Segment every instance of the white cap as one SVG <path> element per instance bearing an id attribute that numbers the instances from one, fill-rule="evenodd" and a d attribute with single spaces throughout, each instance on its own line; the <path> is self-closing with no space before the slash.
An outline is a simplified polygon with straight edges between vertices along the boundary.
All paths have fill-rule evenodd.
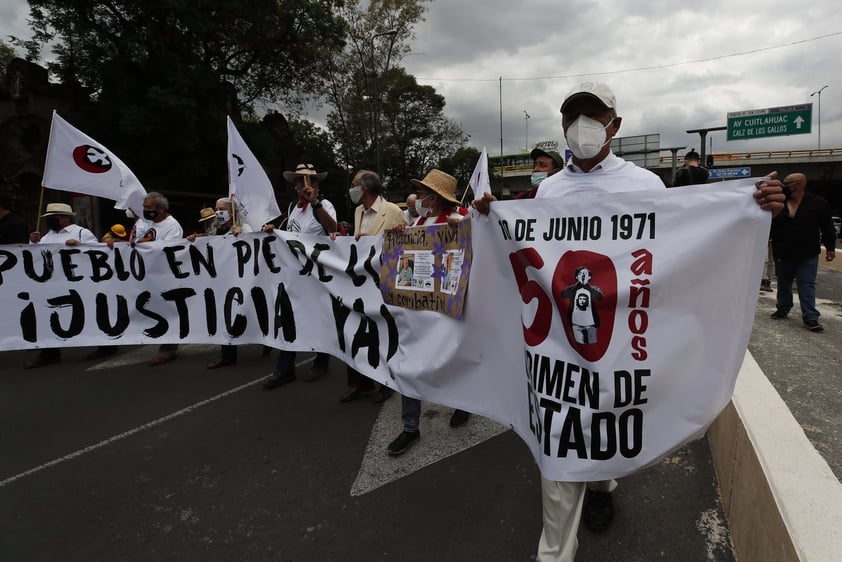
<path id="1" fill-rule="evenodd" d="M 594 82 L 584 82 L 569 92 L 565 98 L 561 106 L 561 112 L 563 113 L 568 103 L 578 96 L 588 96 L 595 99 L 609 109 L 616 109 L 616 104 L 615 95 L 608 86 L 602 83 Z"/>

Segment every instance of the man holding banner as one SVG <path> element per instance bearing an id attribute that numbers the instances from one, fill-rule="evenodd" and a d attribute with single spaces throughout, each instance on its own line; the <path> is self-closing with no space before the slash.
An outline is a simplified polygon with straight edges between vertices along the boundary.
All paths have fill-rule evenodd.
<path id="1" fill-rule="evenodd" d="M 537 189 L 536 198 L 564 197 L 665 189 L 664 184 L 656 175 L 621 159 L 611 152 L 610 143 L 619 130 L 622 119 L 617 116 L 615 96 L 609 87 L 601 83 L 584 82 L 566 96 L 561 107 L 563 131 L 572 156 L 564 170 L 542 181 Z M 586 527 L 597 532 L 607 530 L 613 518 L 614 511 L 611 493 L 617 484 L 614 480 L 587 483 L 555 481 L 542 476 L 543 531 L 539 543 L 537 559 L 541 561 L 573 561 L 577 547 L 577 535 L 580 518 L 584 518 Z M 762 209 L 779 213 L 783 207 L 783 196 L 779 181 L 772 179 L 761 183 L 753 196 Z M 587 352 L 597 346 L 597 342 L 580 342 L 568 335 L 567 344 L 577 353 L 588 359 Z M 482 213 L 488 213 L 490 202 L 495 199 L 487 193 L 482 199 L 475 200 L 473 206 Z M 531 387 L 531 393 L 541 396 L 541 389 Z M 556 297 L 564 302 L 564 294 Z M 571 267 L 586 264 L 572 263 Z M 586 280 L 590 282 L 590 269 Z M 539 418 L 544 414 L 537 412 Z"/>
<path id="2" fill-rule="evenodd" d="M 45 220 L 48 230 L 43 236 L 40 232 L 35 231 L 30 234 L 30 243 L 59 244 L 73 246 L 83 243 L 96 243 L 99 239 L 89 230 L 74 223 L 75 214 L 70 205 L 63 203 L 52 203 L 47 205 L 45 213 L 40 216 Z M 29 369 L 57 363 L 61 360 L 61 348 L 45 348 L 40 350 L 36 358 L 25 363 L 23 367 Z"/>
<path id="3" fill-rule="evenodd" d="M 321 199 L 319 193 L 319 184 L 327 176 L 327 172 L 318 173 L 312 164 L 299 164 L 294 171 L 286 171 L 283 175 L 284 179 L 295 187 L 298 197 L 298 201 L 291 204 L 287 214 L 285 230 L 304 234 L 329 235 L 337 231 L 336 211 L 333 205 L 326 199 Z M 274 373 L 263 381 L 264 389 L 269 390 L 296 379 L 295 370 L 295 361 L 296 353 L 292 351 L 280 350 Z M 310 383 L 323 377 L 327 372 L 330 355 L 324 353 L 317 353 L 310 372 L 305 378 Z M 264 231 L 271 232 L 275 226 L 268 223 L 263 226 Z"/>
<path id="4" fill-rule="evenodd" d="M 157 192 L 151 192 L 143 199 L 143 217 L 148 226 L 140 239 L 136 240 L 135 243 L 145 243 L 155 241 L 164 241 L 179 240 L 183 238 L 183 231 L 181 226 L 175 218 L 169 214 L 169 202 L 165 196 Z M 149 361 L 149 366 L 157 366 L 175 360 L 178 344 L 161 344 L 157 355 Z"/>
<path id="5" fill-rule="evenodd" d="M 374 172 L 366 170 L 360 170 L 354 175 L 349 193 L 352 203 L 357 204 L 354 217 L 354 232 L 357 240 L 362 236 L 377 236 L 399 224 L 405 224 L 404 213 L 397 205 L 385 200 L 381 195 L 383 187 L 379 176 Z M 350 402 L 369 392 L 374 391 L 374 382 L 370 379 L 349 366 L 347 372 L 348 388 L 340 398 L 340 402 Z M 383 402 L 391 396 L 392 390 L 381 385 L 373 400 L 376 404 Z M 333 233 L 330 238 L 336 238 Z"/>

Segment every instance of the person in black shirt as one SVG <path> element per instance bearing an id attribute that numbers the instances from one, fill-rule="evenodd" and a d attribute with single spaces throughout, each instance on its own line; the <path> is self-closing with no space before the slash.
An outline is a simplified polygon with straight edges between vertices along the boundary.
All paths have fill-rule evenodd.
<path id="1" fill-rule="evenodd" d="M 23 220 L 16 214 L 12 212 L 12 198 L 8 193 L 0 192 L 0 244 L 25 244 L 29 243 L 29 229 Z"/>
<path id="2" fill-rule="evenodd" d="M 700 157 L 698 153 L 692 150 L 685 155 L 685 164 L 677 170 L 676 176 L 673 185 L 674 187 L 681 186 L 707 183 L 709 176 L 708 170 L 700 166 Z"/>
<path id="3" fill-rule="evenodd" d="M 823 242 L 826 250 L 825 261 L 832 261 L 835 257 L 835 232 L 828 203 L 824 199 L 806 192 L 806 175 L 799 173 L 786 175 L 783 184 L 787 199 L 784 211 L 773 219 L 771 229 L 772 247 L 778 284 L 776 310 L 772 315 L 772 319 L 785 319 L 793 306 L 792 281 L 796 281 L 804 325 L 811 331 L 820 332 L 824 329 L 818 320 L 820 315 L 815 306 L 815 285 L 818 266 L 818 256 Z"/>

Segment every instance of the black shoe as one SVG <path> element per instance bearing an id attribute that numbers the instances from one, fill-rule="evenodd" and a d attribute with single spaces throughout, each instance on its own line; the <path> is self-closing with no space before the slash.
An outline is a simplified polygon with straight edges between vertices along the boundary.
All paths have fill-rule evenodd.
<path id="1" fill-rule="evenodd" d="M 265 390 L 273 389 L 286 383 L 291 382 L 296 380 L 295 370 L 294 368 L 284 372 L 280 371 L 276 371 L 264 380 L 262 384 Z"/>
<path id="2" fill-rule="evenodd" d="M 236 361 L 234 360 L 220 358 L 215 361 L 207 365 L 206 368 L 210 370 L 216 369 L 227 366 L 236 364 Z"/>
<path id="3" fill-rule="evenodd" d="M 470 416 L 470 413 L 462 410 L 456 409 L 453 413 L 450 419 L 450 427 L 455 428 L 465 424 L 468 420 Z"/>
<path id="4" fill-rule="evenodd" d="M 304 380 L 308 382 L 313 382 L 318 380 L 322 378 L 327 374 L 328 370 L 326 365 L 321 365 L 314 362 L 312 366 L 310 371 L 304 376 Z"/>
<path id="5" fill-rule="evenodd" d="M 86 355 L 86 360 L 95 360 L 104 358 L 109 357 L 115 355 L 119 352 L 119 348 L 116 346 L 108 346 L 104 347 L 99 347 L 94 351 Z"/>
<path id="6" fill-rule="evenodd" d="M 346 391 L 340 398 L 340 402 L 344 402 L 343 403 L 352 401 L 372 391 L 372 388 L 365 388 L 357 386 L 350 386 Z"/>
<path id="7" fill-rule="evenodd" d="M 384 386 L 380 386 L 380 387 L 374 395 L 372 399 L 372 403 L 383 403 L 391 397 L 393 393 L 392 389 Z"/>
<path id="8" fill-rule="evenodd" d="M 783 312 L 779 310 L 776 310 L 771 316 L 772 319 L 786 319 L 788 315 L 788 313 Z"/>
<path id="9" fill-rule="evenodd" d="M 812 319 L 804 322 L 806 328 L 811 331 L 816 332 L 823 332 L 825 328 L 816 320 Z"/>
<path id="10" fill-rule="evenodd" d="M 403 454 L 409 447 L 420 439 L 420 431 L 412 432 L 403 431 L 401 434 L 388 445 L 387 450 L 388 454 L 395 456 Z"/>
<path id="11" fill-rule="evenodd" d="M 587 529 L 594 532 L 603 532 L 609 528 L 614 517 L 615 511 L 613 505 L 612 496 L 610 492 L 601 492 L 587 489 L 584 500 L 583 509 L 583 521 Z"/>

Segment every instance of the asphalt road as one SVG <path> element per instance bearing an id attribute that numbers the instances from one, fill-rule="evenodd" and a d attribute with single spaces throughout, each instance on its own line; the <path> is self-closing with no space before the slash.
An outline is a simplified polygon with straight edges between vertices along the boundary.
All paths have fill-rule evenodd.
<path id="1" fill-rule="evenodd" d="M 421 442 L 402 458 L 387 457 L 384 446 L 400 431 L 398 398 L 377 406 L 365 399 L 345 405 L 337 401 L 344 388 L 344 368 L 332 360 L 329 377 L 314 383 L 299 381 L 267 393 L 258 381 L 272 370 L 275 356 L 263 357 L 258 346 L 241 347 L 239 365 L 209 372 L 203 366 L 217 356 L 215 346 L 185 346 L 176 362 L 151 369 L 145 364 L 155 348 L 125 347 L 115 359 L 97 363 L 83 359 L 90 349 L 65 349 L 63 364 L 29 371 L 20 368 L 32 352 L 2 352 L 0 382 L 0 561 L 73 560 L 273 560 L 297 561 L 440 560 L 523 561 L 533 559 L 541 527 L 538 472 L 523 443 L 511 432 L 477 416 L 456 430 L 447 427 L 448 409 L 424 404 Z M 610 531 L 599 535 L 580 529 L 578 561 L 733 561 L 728 528 L 718 498 L 707 442 L 701 439 L 648 469 L 622 480 L 615 497 L 617 517 Z M 842 271 L 821 267 L 817 290 L 825 333 L 815 335 L 802 327 L 796 314 L 786 321 L 773 321 L 774 295 L 760 295 L 750 349 L 836 475 L 842 479 L 842 438 L 837 430 L 842 394 L 839 343 L 842 339 Z M 301 353 L 299 374 L 308 367 L 309 356 Z M 830 265 L 842 270 L 842 259 Z"/>
<path id="2" fill-rule="evenodd" d="M 216 357 L 215 346 L 186 346 L 174 363 L 150 369 L 145 362 L 156 350 L 146 347 L 125 348 L 115 360 L 94 364 L 83 359 L 89 349 L 65 349 L 63 364 L 27 371 L 19 367 L 33 352 L 3 352 L 0 379 L 0 560 L 277 560 L 294 561 L 443 560 L 523 561 L 533 559 L 541 529 L 539 474 L 526 448 L 514 434 L 476 416 L 458 430 L 448 427 L 449 410 L 424 404 L 421 441 L 406 456 L 390 458 L 384 447 L 400 430 L 398 398 L 379 406 L 366 400 L 345 404 L 337 402 L 345 386 L 344 369 L 334 360 L 327 378 L 311 383 L 301 380 L 272 391 L 263 391 L 258 380 L 273 369 L 274 357 L 262 357 L 258 346 L 243 346 L 237 366 L 207 372 L 204 365 Z M 706 440 L 689 445 L 657 465 L 621 481 L 616 497 L 617 517 L 611 529 L 600 536 L 581 529 L 578 561 L 732 561 L 728 528 L 719 501 Z"/>

